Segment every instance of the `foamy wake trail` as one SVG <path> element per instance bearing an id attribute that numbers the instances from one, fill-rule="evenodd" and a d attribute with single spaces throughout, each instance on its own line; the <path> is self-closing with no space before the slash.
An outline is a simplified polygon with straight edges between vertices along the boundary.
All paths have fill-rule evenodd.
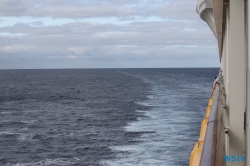
<path id="1" fill-rule="evenodd" d="M 123 153 L 116 153 L 118 154 L 114 160 L 102 161 L 101 164 L 106 166 L 165 166 L 182 165 L 187 162 L 187 154 L 182 154 L 180 152 L 183 148 L 187 148 L 186 142 L 190 141 L 189 134 L 186 132 L 193 129 L 186 123 L 192 122 L 192 112 L 188 112 L 185 108 L 185 103 L 181 102 L 179 96 L 181 95 L 177 93 L 173 93 L 160 85 L 161 86 L 152 86 L 153 88 L 152 95 L 144 102 L 140 102 L 136 103 L 142 105 L 151 107 L 151 109 L 146 111 L 141 111 L 145 116 L 138 118 L 137 121 L 128 124 L 124 129 L 125 131 L 132 132 L 141 132 L 145 133 L 135 140 L 140 142 L 132 145 L 117 146 L 109 147 L 115 152 L 125 152 Z M 186 94 L 182 94 L 183 97 Z"/>

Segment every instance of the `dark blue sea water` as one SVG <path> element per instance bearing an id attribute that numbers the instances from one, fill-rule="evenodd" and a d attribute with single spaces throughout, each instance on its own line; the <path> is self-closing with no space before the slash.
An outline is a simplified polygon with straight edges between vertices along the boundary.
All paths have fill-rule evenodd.
<path id="1" fill-rule="evenodd" d="M 92 69 L 58 70 L 0 70 L 0 165 L 27 166 L 97 166 L 101 165 L 120 166 L 177 166 L 188 165 L 190 153 L 199 136 L 199 129 L 212 89 L 214 78 L 218 73 L 218 69 L 211 68 L 207 69 Z"/>

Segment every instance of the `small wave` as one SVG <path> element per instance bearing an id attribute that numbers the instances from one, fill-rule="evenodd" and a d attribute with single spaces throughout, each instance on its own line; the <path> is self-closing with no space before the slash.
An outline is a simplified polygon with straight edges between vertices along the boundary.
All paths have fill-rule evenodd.
<path id="1" fill-rule="evenodd" d="M 134 102 L 137 104 L 144 106 L 156 107 L 160 105 L 150 103 L 142 102 Z"/>
<path id="2" fill-rule="evenodd" d="M 38 120 L 27 120 L 19 121 L 7 120 L 3 120 L 1 121 L 0 122 L 2 125 L 20 125 L 31 124 L 37 121 Z"/>
<path id="3" fill-rule="evenodd" d="M 33 140 L 32 139 L 37 135 L 33 134 L 29 134 L 31 135 L 25 134 L 20 134 L 18 138 L 17 139 L 21 141 Z"/>
<path id="4" fill-rule="evenodd" d="M 17 133 L 7 132 L 0 132 L 0 136 L 3 135 L 1 136 L 5 135 L 9 136 L 14 135 L 19 135 Z"/>
<path id="5" fill-rule="evenodd" d="M 37 134 L 24 134 L 20 133 L 6 132 L 0 132 L 0 136 L 7 137 L 13 137 L 18 140 L 23 141 L 27 141 L 28 140 L 29 141 L 33 139 L 36 135 Z"/>
<path id="6" fill-rule="evenodd" d="M 20 121 L 20 123 L 29 124 L 33 123 L 39 120 L 23 120 L 25 121 Z"/>
<path id="7" fill-rule="evenodd" d="M 153 99 L 156 98 L 152 95 L 148 95 L 147 98 L 149 99 Z"/>
<path id="8" fill-rule="evenodd" d="M 8 163 L 7 166 L 11 166 L 9 165 L 16 166 L 47 166 L 54 165 L 63 166 L 67 166 L 71 164 L 74 164 L 74 162 L 73 162 L 68 159 L 64 158 L 58 158 L 54 159 L 45 159 L 41 161 L 28 163 L 17 163 L 13 165 L 13 164 Z M 78 158 L 74 158 L 74 160 L 78 160 Z"/>
<path id="9" fill-rule="evenodd" d="M 30 129 L 26 127 L 19 129 L 23 131 L 28 131 Z"/>
<path id="10" fill-rule="evenodd" d="M 147 111 L 140 110 L 136 110 L 136 112 L 145 114 L 146 112 Z"/>
<path id="11" fill-rule="evenodd" d="M 12 114 L 12 112 L 11 112 L 3 111 L 5 112 L 1 112 L 1 114 Z"/>

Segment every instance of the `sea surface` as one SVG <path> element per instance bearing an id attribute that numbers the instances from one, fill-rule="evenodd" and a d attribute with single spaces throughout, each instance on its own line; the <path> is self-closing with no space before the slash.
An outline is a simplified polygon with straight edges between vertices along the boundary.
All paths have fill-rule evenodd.
<path id="1" fill-rule="evenodd" d="M 187 166 L 189 162 L 189 157 L 194 144 L 198 139 L 201 122 L 204 116 L 208 100 L 211 95 L 214 77 L 218 75 L 219 68 L 193 68 L 185 69 L 80 69 L 34 70 L 0 70 L 0 165 L 7 166 L 134 166 Z"/>

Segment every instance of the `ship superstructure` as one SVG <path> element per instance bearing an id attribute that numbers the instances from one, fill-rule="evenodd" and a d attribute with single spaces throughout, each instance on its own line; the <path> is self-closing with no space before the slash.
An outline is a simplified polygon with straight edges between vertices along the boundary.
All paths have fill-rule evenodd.
<path id="1" fill-rule="evenodd" d="M 190 166 L 197 165 L 236 166 L 250 166 L 250 60 L 249 51 L 250 37 L 249 33 L 250 23 L 250 0 L 198 0 L 196 9 L 202 20 L 206 22 L 211 29 L 218 43 L 218 54 L 221 65 L 220 74 L 217 79 L 214 89 L 215 93 L 213 99 L 210 113 L 203 119 L 208 118 L 201 124 L 201 133 L 205 131 L 205 137 L 202 141 L 201 135 L 199 141 L 200 145 L 200 150 L 196 150 L 197 143 L 190 157 Z"/>

